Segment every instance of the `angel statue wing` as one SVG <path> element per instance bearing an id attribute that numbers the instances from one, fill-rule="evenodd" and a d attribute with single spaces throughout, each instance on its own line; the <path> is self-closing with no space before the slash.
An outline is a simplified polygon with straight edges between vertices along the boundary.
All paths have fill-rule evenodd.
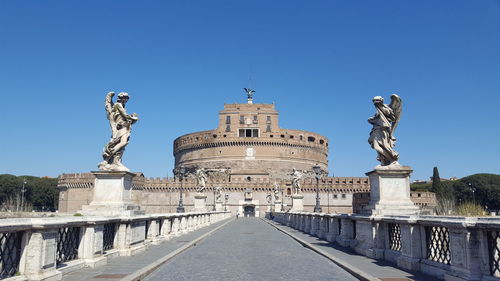
<path id="1" fill-rule="evenodd" d="M 110 124 L 112 131 L 112 135 L 114 135 L 116 129 L 115 122 L 111 116 L 112 109 L 114 105 L 112 98 L 113 98 L 115 94 L 114 92 L 110 92 L 106 95 L 105 102 L 105 107 L 107 118 L 110 122 Z"/>
<path id="2" fill-rule="evenodd" d="M 394 121 L 392 122 L 391 131 L 391 138 L 394 142 L 395 140 L 394 136 L 393 138 L 393 133 L 395 130 L 399 122 L 402 110 L 402 100 L 398 95 L 394 94 L 392 95 L 391 96 L 391 102 L 389 106 L 392 110 L 394 115 Z"/>

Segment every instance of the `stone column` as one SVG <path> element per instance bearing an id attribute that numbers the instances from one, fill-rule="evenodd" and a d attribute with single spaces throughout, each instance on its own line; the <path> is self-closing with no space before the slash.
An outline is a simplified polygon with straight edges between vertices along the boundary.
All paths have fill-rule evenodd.
<path id="1" fill-rule="evenodd" d="M 140 215 L 144 214 L 144 211 L 140 211 L 138 206 L 132 202 L 131 192 L 132 186 L 132 180 L 135 174 L 130 172 L 110 172 L 98 171 L 93 173 L 95 177 L 95 180 L 93 192 L 93 201 L 88 205 L 82 206 L 82 210 L 80 212 L 85 215 L 98 215 L 109 216 L 132 215 Z"/>
<path id="2" fill-rule="evenodd" d="M 325 214 L 320 214 L 319 216 L 320 220 L 319 223 L 319 227 L 318 238 L 323 239 L 325 239 L 328 232 L 328 221 L 329 217 Z"/>
<path id="3" fill-rule="evenodd" d="M 387 166 L 377 166 L 373 171 L 366 173 L 370 180 L 370 203 L 361 211 L 365 214 L 372 215 L 413 215 L 419 213 L 419 208 L 413 204 L 410 198 L 410 175 L 412 170 L 409 166 L 393 165 Z"/>
<path id="4" fill-rule="evenodd" d="M 311 223 L 309 234 L 311 234 L 313 236 L 317 236 L 319 229 L 318 227 L 319 217 L 317 214 L 312 214 L 314 215 L 310 215 L 310 219 Z"/>
<path id="5" fill-rule="evenodd" d="M 307 214 L 305 214 L 304 216 L 305 222 L 305 224 L 303 232 L 306 233 L 310 233 L 311 231 L 311 224 L 312 216 Z"/>
<path id="6" fill-rule="evenodd" d="M 414 219 L 412 224 L 411 221 L 407 224 L 400 223 L 401 237 L 401 255 L 397 259 L 397 266 L 407 270 L 414 271 L 420 271 L 420 261 L 423 257 L 422 246 L 422 240 L 421 227 L 415 223 Z"/>
<path id="7" fill-rule="evenodd" d="M 336 241 L 336 237 L 339 235 L 338 230 L 338 220 L 334 217 L 330 216 L 328 217 L 328 221 L 329 227 L 328 232 L 326 236 L 326 240 L 330 242 L 332 242 Z"/>
<path id="8" fill-rule="evenodd" d="M 275 212 L 281 212 L 282 210 L 281 201 L 275 201 L 274 204 L 274 208 Z"/>
<path id="9" fill-rule="evenodd" d="M 62 280 L 62 273 L 56 269 L 56 258 L 58 230 L 56 229 L 51 229 L 49 230 L 42 230 L 31 232 L 25 232 L 29 237 L 26 242 L 27 242 L 24 251 L 25 254 L 21 261 L 24 266 L 23 274 L 30 280 Z"/>
<path id="10" fill-rule="evenodd" d="M 346 247 L 350 247 L 354 236 L 353 221 L 350 219 L 346 217 L 340 217 L 341 228 L 341 232 L 337 238 L 337 243 L 338 243 L 342 246 Z"/>
<path id="11" fill-rule="evenodd" d="M 83 236 L 82 243 L 83 241 L 82 257 L 86 265 L 93 268 L 94 267 L 103 265 L 107 263 L 107 258 L 103 256 L 103 239 L 104 225 L 100 224 L 95 226 L 95 224 L 86 226 L 83 231 Z"/>
<path id="12" fill-rule="evenodd" d="M 445 275 L 445 280 L 480 280 L 482 275 L 481 264 L 481 245 L 477 229 L 457 228 L 449 227 L 451 262 L 451 271 L 448 271 Z"/>
<path id="13" fill-rule="evenodd" d="M 194 211 L 202 212 L 207 210 L 206 204 L 206 200 L 207 196 L 201 193 L 197 193 L 194 197 Z"/>
<path id="14" fill-rule="evenodd" d="M 301 194 L 294 194 L 296 195 L 292 195 L 292 211 L 299 212 L 303 211 L 303 200 L 304 196 Z"/>
<path id="15" fill-rule="evenodd" d="M 362 218 L 364 219 L 352 220 L 353 228 L 356 223 L 356 237 L 351 238 L 356 240 L 355 246 L 354 248 L 356 252 L 371 258 L 376 259 L 383 259 L 385 250 L 384 247 L 385 237 L 384 235 L 386 232 L 379 222 L 373 221 L 369 218 Z"/>

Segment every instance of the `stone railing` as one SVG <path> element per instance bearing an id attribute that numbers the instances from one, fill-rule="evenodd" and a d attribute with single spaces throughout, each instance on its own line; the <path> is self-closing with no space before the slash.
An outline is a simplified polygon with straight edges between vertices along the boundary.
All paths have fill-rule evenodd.
<path id="1" fill-rule="evenodd" d="M 63 275 L 83 267 L 93 267 L 106 264 L 108 259 L 117 256 L 129 256 L 145 250 L 150 246 L 230 217 L 229 212 L 192 212 L 190 213 L 156 214 L 128 217 L 66 217 L 17 219 L 0 220 L 0 279 L 13 280 L 61 280 Z"/>
<path id="2" fill-rule="evenodd" d="M 441 279 L 452 280 L 499 280 L 500 274 L 500 220 L 495 218 L 419 216 L 368 216 L 341 214 L 323 214 L 300 212 L 276 212 L 271 215 L 275 221 L 328 241 L 337 243 L 345 247 L 353 248 L 357 253 L 376 259 L 384 259 L 394 263 L 399 267 L 406 270 L 423 272 Z"/>

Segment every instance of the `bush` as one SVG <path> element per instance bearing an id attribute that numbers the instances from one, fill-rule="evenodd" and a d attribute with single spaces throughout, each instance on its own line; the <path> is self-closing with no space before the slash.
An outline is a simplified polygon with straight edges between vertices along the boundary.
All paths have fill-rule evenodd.
<path id="1" fill-rule="evenodd" d="M 474 202 L 466 202 L 461 204 L 456 207 L 456 215 L 463 216 L 484 216 L 486 212 L 485 208 L 479 204 Z"/>

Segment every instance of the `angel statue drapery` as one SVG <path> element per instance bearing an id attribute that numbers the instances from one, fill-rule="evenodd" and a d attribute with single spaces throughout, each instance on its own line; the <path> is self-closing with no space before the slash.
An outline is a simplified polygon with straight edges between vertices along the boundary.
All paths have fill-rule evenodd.
<path id="1" fill-rule="evenodd" d="M 105 102 L 105 108 L 112 132 L 111 138 L 104 148 L 103 155 L 103 161 L 97 165 L 100 171 L 129 171 L 129 169 L 122 164 L 121 161 L 125 148 L 129 141 L 132 125 L 139 120 L 138 115 L 135 113 L 128 115 L 125 109 L 125 105 L 129 99 L 129 95 L 124 92 L 118 93 L 118 98 L 115 104 L 112 99 L 115 94 L 114 92 L 110 92 L 106 95 Z"/>
<path id="2" fill-rule="evenodd" d="M 374 116 L 368 119 L 368 122 L 373 125 L 368 141 L 372 148 L 376 150 L 378 155 L 376 160 L 380 161 L 382 166 L 385 166 L 398 163 L 399 155 L 393 148 L 395 145 L 396 139 L 393 134 L 395 129 L 397 126 L 401 115 L 402 107 L 402 100 L 398 95 L 394 94 L 391 97 L 391 102 L 389 106 L 383 103 L 384 99 L 380 96 L 376 96 L 372 100 L 376 108 L 376 112 Z"/>

